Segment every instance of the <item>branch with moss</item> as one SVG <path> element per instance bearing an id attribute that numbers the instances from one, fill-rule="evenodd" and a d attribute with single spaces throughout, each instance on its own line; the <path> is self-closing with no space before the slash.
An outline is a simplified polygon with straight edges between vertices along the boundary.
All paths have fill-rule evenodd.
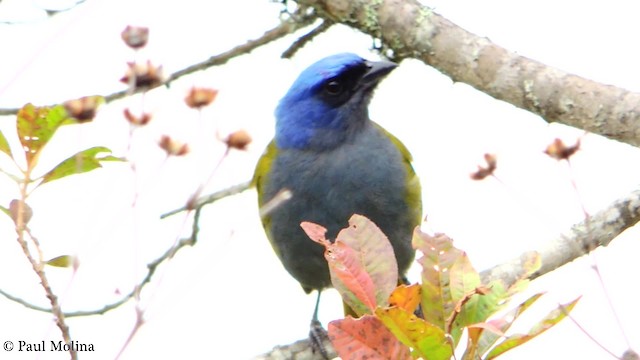
<path id="1" fill-rule="evenodd" d="M 531 280 L 553 271 L 588 253 L 592 249 L 602 246 L 607 246 L 619 235 L 627 229 L 637 224 L 640 220 L 640 188 L 616 200 L 604 209 L 589 217 L 580 223 L 576 224 L 553 240 L 537 249 L 531 250 L 538 253 L 542 261 L 541 268 L 528 278 Z M 530 256 L 531 252 L 527 252 L 507 262 L 486 270 L 481 273 L 484 282 L 497 279 L 501 280 L 508 285 L 512 284 L 522 276 L 524 269 L 523 265 Z"/>
<path id="2" fill-rule="evenodd" d="M 297 3 L 314 8 L 319 16 L 325 19 L 352 27 L 381 40 L 383 45 L 383 54 L 397 61 L 407 58 L 415 58 L 437 69 L 448 76 L 455 82 L 463 82 L 495 98 L 539 115 L 548 122 L 558 122 L 579 128 L 636 146 L 640 145 L 640 94 L 617 87 L 598 83 L 549 66 L 498 46 L 485 37 L 481 37 L 462 28 L 415 0 L 356 0 L 347 2 L 340 0 L 298 0 Z"/>

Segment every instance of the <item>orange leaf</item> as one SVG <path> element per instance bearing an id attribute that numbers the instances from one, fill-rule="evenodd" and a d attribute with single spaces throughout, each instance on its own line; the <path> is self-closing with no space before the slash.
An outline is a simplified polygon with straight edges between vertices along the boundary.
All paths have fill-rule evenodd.
<path id="1" fill-rule="evenodd" d="M 414 284 L 412 285 L 401 285 L 397 287 L 392 293 L 389 298 L 389 306 L 393 307 L 393 306 L 404 309 L 410 312 L 414 312 L 421 300 L 421 284 Z"/>

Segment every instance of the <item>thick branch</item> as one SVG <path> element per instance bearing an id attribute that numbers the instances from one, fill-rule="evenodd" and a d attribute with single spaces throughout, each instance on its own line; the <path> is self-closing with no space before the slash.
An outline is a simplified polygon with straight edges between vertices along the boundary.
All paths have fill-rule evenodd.
<path id="1" fill-rule="evenodd" d="M 464 82 L 493 97 L 539 115 L 549 122 L 558 122 L 586 130 L 637 146 L 640 145 L 640 94 L 612 86 L 600 84 L 545 65 L 512 52 L 463 29 L 414 0 L 299 0 L 298 3 L 309 5 L 315 8 L 320 16 L 335 22 L 348 25 L 382 40 L 385 47 L 393 51 L 393 57 L 397 60 L 409 57 L 419 59 L 449 76 L 456 82 Z"/>
<path id="2" fill-rule="evenodd" d="M 252 360 L 280 360 L 284 359 L 303 360 L 325 360 L 319 352 L 315 353 L 312 350 L 309 339 L 302 339 L 291 344 L 283 346 L 277 346 L 269 352 L 256 357 Z M 330 358 L 334 358 L 337 356 L 329 340 L 325 340 L 324 344 Z"/>
<path id="3" fill-rule="evenodd" d="M 554 240 L 536 250 L 539 254 L 543 263 L 540 269 L 529 278 L 534 279 L 550 272 L 586 254 L 590 249 L 594 249 L 600 246 L 606 246 L 615 238 L 625 230 L 637 224 L 640 219 L 640 188 L 617 200 L 604 209 L 582 222 L 577 224 Z M 524 273 L 522 264 L 530 257 L 530 253 L 525 253 L 520 256 L 506 263 L 498 265 L 481 273 L 484 283 L 488 283 L 490 280 L 499 279 L 509 286 Z"/>

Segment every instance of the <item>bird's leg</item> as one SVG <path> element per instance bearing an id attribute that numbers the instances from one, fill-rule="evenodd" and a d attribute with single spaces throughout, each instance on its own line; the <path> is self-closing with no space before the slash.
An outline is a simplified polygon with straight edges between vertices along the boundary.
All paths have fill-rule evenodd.
<path id="1" fill-rule="evenodd" d="M 329 358 L 327 351 L 324 345 L 324 341 L 328 338 L 328 334 L 318 319 L 318 312 L 320 300 L 321 290 L 317 290 L 318 294 L 317 297 L 314 311 L 310 326 L 309 337 L 310 344 L 314 353 L 319 352 L 325 360 Z"/>

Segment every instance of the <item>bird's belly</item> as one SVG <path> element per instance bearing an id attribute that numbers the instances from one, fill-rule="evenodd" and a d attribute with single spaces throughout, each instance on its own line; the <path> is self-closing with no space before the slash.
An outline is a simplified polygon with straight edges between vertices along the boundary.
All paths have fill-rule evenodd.
<path id="1" fill-rule="evenodd" d="M 391 240 L 402 273 L 407 269 L 413 256 L 413 251 L 410 244 L 411 233 L 415 225 L 406 201 L 406 171 L 401 167 L 395 167 L 389 164 L 400 163 L 394 159 L 386 159 L 388 152 L 377 154 L 373 151 L 360 157 L 349 154 L 349 159 L 340 159 L 341 153 L 321 159 L 300 160 L 300 154 L 296 155 L 296 161 L 288 161 L 284 158 L 273 166 L 288 166 L 287 171 L 276 169 L 275 173 L 288 175 L 273 177 L 265 190 L 265 198 L 269 199 L 282 189 L 287 187 L 292 193 L 293 197 L 272 212 L 269 231 L 272 243 L 284 266 L 293 277 L 300 282 L 305 290 L 320 289 L 331 286 L 328 267 L 323 255 L 325 249 L 308 238 L 299 225 L 303 221 L 309 221 L 324 226 L 327 230 L 327 238 L 333 241 L 340 230 L 348 226 L 348 220 L 354 214 L 364 215 L 376 223 Z"/>

